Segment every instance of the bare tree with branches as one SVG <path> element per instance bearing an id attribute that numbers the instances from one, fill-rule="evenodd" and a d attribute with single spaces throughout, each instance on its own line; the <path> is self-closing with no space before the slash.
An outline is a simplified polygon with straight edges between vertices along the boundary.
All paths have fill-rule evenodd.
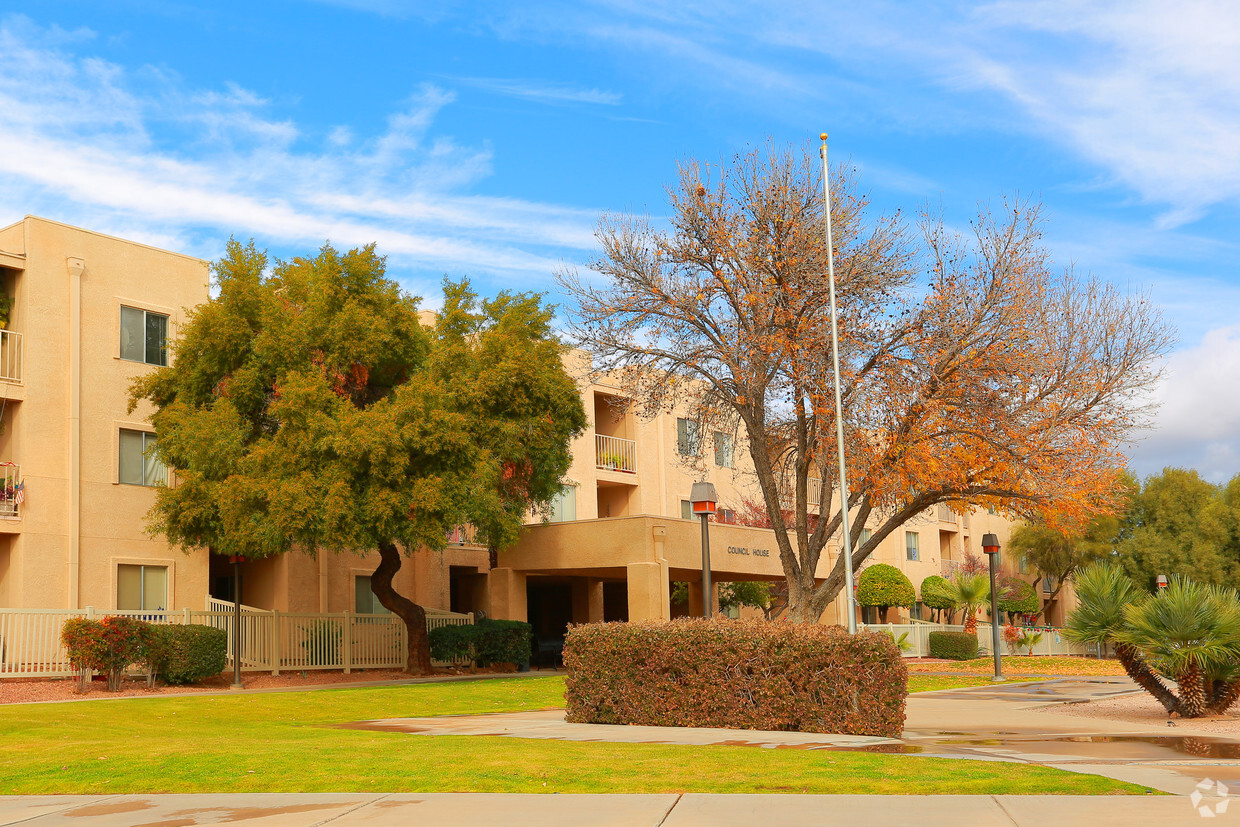
<path id="1" fill-rule="evenodd" d="M 1156 360 L 1174 338 L 1154 305 L 1070 270 L 1053 272 L 1041 240 L 1040 208 L 1032 202 L 1005 203 L 998 216 L 982 211 L 965 238 L 929 214 L 911 231 L 898 215 L 870 218 L 854 174 L 841 169 L 832 189 L 846 446 L 849 462 L 853 565 L 860 565 L 894 529 L 935 504 L 992 506 L 1014 516 L 1094 514 L 1110 508 L 1122 444 L 1148 411 L 1141 392 L 1157 379 Z M 591 266 L 602 278 L 565 271 L 560 282 L 576 298 L 571 324 L 576 341 L 594 353 L 597 371 L 618 375 L 646 414 L 688 404 L 703 423 L 736 422 L 746 438 L 756 481 L 771 521 L 788 585 L 790 618 L 815 622 L 844 585 L 842 557 L 819 579 L 820 562 L 842 525 L 831 458 L 835 431 L 821 172 L 812 155 L 767 145 L 713 168 L 690 160 L 670 191 L 671 227 L 662 231 L 640 216 L 604 216 L 597 232 L 603 253 Z"/>

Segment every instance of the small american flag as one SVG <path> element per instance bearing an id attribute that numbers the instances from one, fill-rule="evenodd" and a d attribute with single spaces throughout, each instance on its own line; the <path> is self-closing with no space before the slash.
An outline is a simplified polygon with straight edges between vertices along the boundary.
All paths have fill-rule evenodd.
<path id="1" fill-rule="evenodd" d="M 24 481 L 20 481 L 14 487 L 14 500 L 15 504 L 20 506 L 24 502 L 25 496 L 24 485 Z"/>

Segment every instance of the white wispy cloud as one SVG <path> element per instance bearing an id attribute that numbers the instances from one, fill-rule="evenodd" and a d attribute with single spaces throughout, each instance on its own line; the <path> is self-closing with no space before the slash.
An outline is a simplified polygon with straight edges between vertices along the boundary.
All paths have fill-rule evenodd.
<path id="1" fill-rule="evenodd" d="M 343 247 L 374 241 L 400 265 L 460 273 L 535 274 L 547 278 L 567 259 L 585 258 L 592 247 L 596 211 L 469 194 L 470 187 L 491 173 L 491 148 L 464 146 L 434 130 L 437 115 L 455 100 L 451 91 L 423 84 L 368 137 L 339 126 L 321 138 L 309 135 L 293 120 L 272 116 L 272 102 L 234 82 L 217 89 L 194 89 L 163 69 L 121 67 L 89 55 L 90 33 L 41 29 L 22 17 L 0 19 L 0 184 L 0 214 L 11 219 L 30 211 L 214 258 L 228 234 L 251 235 L 271 246 L 315 244 L 326 238 Z"/>
<path id="2" fill-rule="evenodd" d="M 1213 482 L 1222 482 L 1240 473 L 1240 383 L 1235 382 L 1240 373 L 1240 325 L 1211 330 L 1195 346 L 1182 349 L 1171 356 L 1167 362 L 1165 379 L 1152 393 L 1161 406 L 1154 427 L 1138 436 L 1142 439 L 1130 449 L 1131 464 L 1142 475 L 1156 473 L 1166 466 L 1195 468 Z"/>
<path id="3" fill-rule="evenodd" d="M 457 83 L 497 94 L 545 103 L 580 103 L 613 106 L 619 105 L 624 97 L 620 93 L 592 88 L 583 88 L 571 85 L 546 81 L 511 78 L 454 77 L 450 79 Z"/>

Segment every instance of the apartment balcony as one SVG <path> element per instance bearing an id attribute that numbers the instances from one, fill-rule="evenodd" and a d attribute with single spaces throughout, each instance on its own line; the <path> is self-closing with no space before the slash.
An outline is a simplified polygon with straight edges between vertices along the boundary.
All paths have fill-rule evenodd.
<path id="1" fill-rule="evenodd" d="M 944 503 L 940 503 L 936 505 L 936 515 L 940 525 L 940 529 L 951 531 L 959 531 L 961 527 L 961 518 L 952 510 L 950 506 Z"/>
<path id="2" fill-rule="evenodd" d="M 604 470 L 628 474 L 636 474 L 636 443 L 632 440 L 608 436 L 596 433 L 596 468 Z"/>
<path id="3" fill-rule="evenodd" d="M 809 477 L 807 481 L 807 493 L 806 498 L 807 510 L 812 513 L 816 513 L 822 492 L 822 482 L 820 478 Z M 781 493 L 780 500 L 783 507 L 790 510 L 795 504 L 795 481 L 789 476 L 781 481 Z"/>
<path id="4" fill-rule="evenodd" d="M 959 561 L 947 560 L 941 560 L 941 576 L 946 579 L 950 579 L 963 570 L 963 563 Z"/>
<path id="5" fill-rule="evenodd" d="M 14 520 L 21 518 L 21 508 L 25 494 L 21 474 L 20 466 L 10 462 L 0 463 L 0 519 Z"/>
<path id="6" fill-rule="evenodd" d="M 17 332 L 4 329 L 0 329 L 0 381 L 17 384 L 21 384 L 23 380 L 23 351 L 22 334 Z"/>

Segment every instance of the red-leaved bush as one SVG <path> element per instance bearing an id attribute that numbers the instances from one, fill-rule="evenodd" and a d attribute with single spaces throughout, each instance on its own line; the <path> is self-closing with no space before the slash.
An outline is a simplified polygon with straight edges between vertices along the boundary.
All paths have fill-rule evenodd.
<path id="1" fill-rule="evenodd" d="M 569 671 L 566 688 L 568 722 L 800 731 L 900 737 L 903 727 L 908 672 L 889 634 L 864 632 L 851 636 L 842 627 L 759 621 L 680 619 L 670 622 L 604 623 L 570 627 L 564 647 L 564 663 Z"/>

